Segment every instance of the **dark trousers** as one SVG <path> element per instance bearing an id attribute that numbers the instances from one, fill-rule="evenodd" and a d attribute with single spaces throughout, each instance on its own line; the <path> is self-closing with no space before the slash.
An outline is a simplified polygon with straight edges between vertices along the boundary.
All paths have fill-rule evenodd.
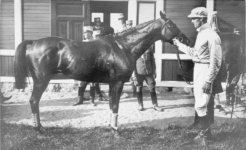
<path id="1" fill-rule="evenodd" d="M 102 97 L 102 93 L 101 92 L 99 83 L 90 83 L 90 96 L 92 101 L 94 102 L 95 97 L 95 93 L 96 93 L 100 96 L 98 97 Z M 82 101 L 84 97 L 84 94 L 86 87 L 87 86 L 89 82 L 84 82 L 83 80 L 80 84 L 80 86 L 78 92 L 78 96 L 79 96 Z"/>
<path id="2" fill-rule="evenodd" d="M 138 101 L 138 102 L 141 106 L 143 102 L 142 97 L 142 92 L 143 82 L 144 80 L 147 84 L 149 89 L 152 102 L 152 104 L 157 106 L 158 105 L 157 100 L 157 98 L 155 88 L 155 80 L 153 76 L 154 75 L 137 75 L 135 80 L 134 83 L 136 87 L 136 89 Z"/>

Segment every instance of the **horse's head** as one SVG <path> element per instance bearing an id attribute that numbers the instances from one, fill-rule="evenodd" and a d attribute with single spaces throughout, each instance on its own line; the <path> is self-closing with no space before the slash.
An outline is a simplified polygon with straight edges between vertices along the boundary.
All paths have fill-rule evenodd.
<path id="1" fill-rule="evenodd" d="M 168 17 L 167 19 L 165 12 L 164 13 L 160 11 L 161 21 L 162 25 L 161 30 L 161 39 L 164 41 L 166 41 L 172 44 L 173 44 L 173 41 L 171 41 L 175 38 L 180 39 L 178 40 L 182 42 L 182 43 L 189 44 L 190 42 L 190 41 L 180 30 L 176 25 L 176 24 L 172 22 Z"/>

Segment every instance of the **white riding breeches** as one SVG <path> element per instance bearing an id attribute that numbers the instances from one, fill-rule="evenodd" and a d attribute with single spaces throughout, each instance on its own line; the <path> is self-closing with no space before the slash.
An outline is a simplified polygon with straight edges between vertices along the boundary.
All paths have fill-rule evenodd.
<path id="1" fill-rule="evenodd" d="M 195 63 L 194 70 L 194 75 L 193 73 L 194 79 L 194 90 L 195 102 L 195 106 L 194 106 L 197 113 L 199 117 L 205 116 L 207 113 L 207 107 L 211 94 L 208 94 L 204 93 L 202 88 L 205 82 L 206 77 L 208 76 L 209 68 L 209 64 L 207 64 Z"/>

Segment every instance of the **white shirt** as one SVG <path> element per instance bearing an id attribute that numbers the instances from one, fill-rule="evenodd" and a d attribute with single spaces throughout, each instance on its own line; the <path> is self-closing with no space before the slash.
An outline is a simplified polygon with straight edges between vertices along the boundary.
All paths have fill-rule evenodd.
<path id="1" fill-rule="evenodd" d="M 191 56 L 194 63 L 201 63 L 210 64 L 209 67 L 209 71 L 208 76 L 206 79 L 207 82 L 213 82 L 218 73 L 221 66 L 222 61 L 222 57 L 221 40 L 217 33 L 213 30 L 211 28 L 208 23 L 201 26 L 201 27 L 197 29 L 198 33 L 194 48 L 192 48 L 183 44 L 182 43 L 178 46 L 181 51 Z"/>
<path id="2" fill-rule="evenodd" d="M 115 30 L 115 33 L 118 33 L 123 31 L 127 29 L 126 25 L 124 24 L 119 24 Z"/>

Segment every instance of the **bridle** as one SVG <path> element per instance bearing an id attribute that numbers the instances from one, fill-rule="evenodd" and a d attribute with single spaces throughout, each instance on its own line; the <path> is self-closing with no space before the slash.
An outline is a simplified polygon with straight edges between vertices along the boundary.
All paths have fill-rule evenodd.
<path id="1" fill-rule="evenodd" d="M 176 51 L 178 63 L 180 68 L 182 72 L 182 77 L 185 82 L 190 85 L 192 85 L 192 84 L 191 82 L 187 80 L 187 78 L 191 78 L 188 74 L 188 73 L 184 71 L 182 64 L 181 65 L 180 53 L 178 49 L 175 49 L 178 51 Z M 182 38 L 182 34 L 180 31 L 179 34 L 175 37 L 174 38 L 174 39 L 178 39 L 181 43 L 185 43 L 184 42 L 188 43 L 190 42 L 189 40 L 185 41 L 184 40 L 183 36 Z M 166 26 L 166 29 L 167 28 L 171 31 L 173 30 L 169 29 L 170 27 L 165 25 L 170 21 L 170 19 L 166 19 L 168 20 L 162 25 L 162 29 Z"/>

